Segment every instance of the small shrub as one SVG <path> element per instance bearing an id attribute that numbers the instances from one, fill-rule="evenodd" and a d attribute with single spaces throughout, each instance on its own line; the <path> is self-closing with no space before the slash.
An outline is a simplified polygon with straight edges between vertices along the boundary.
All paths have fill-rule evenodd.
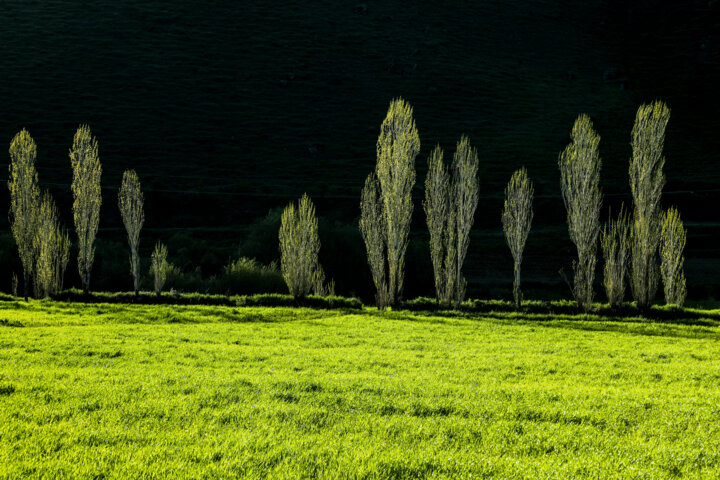
<path id="1" fill-rule="evenodd" d="M 331 296 L 335 296 L 335 283 L 333 279 L 326 283 L 324 271 L 321 266 L 318 266 L 313 276 L 313 293 L 318 296 L 324 297 Z"/>
<path id="2" fill-rule="evenodd" d="M 222 274 L 208 282 L 208 290 L 215 293 L 236 294 L 275 293 L 284 293 L 288 291 L 285 282 L 275 262 L 265 266 L 254 259 L 244 257 L 232 262 L 223 268 Z"/>

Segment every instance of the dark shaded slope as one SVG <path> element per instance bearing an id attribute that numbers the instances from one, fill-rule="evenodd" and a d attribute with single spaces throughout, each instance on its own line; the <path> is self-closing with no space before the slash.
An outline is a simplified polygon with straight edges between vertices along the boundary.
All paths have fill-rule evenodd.
<path id="1" fill-rule="evenodd" d="M 69 223 L 70 210 L 68 149 L 77 123 L 89 122 L 98 137 L 107 186 L 101 237 L 123 241 L 113 190 L 125 168 L 136 168 L 148 193 L 148 228 L 152 237 L 169 235 L 178 228 L 227 248 L 242 237 L 238 227 L 307 191 L 317 201 L 319 213 L 348 222 L 357 214 L 358 194 L 365 176 L 374 166 L 376 134 L 390 99 L 401 94 L 413 104 L 423 146 L 418 162 L 418 187 L 423 181 L 427 152 L 438 141 L 451 153 L 460 134 L 468 134 L 481 153 L 481 205 L 478 211 L 478 229 L 468 261 L 473 281 L 503 279 L 509 263 L 500 235 L 499 213 L 503 186 L 514 169 L 527 164 L 537 191 L 536 236 L 529 241 L 528 277 L 557 280 L 556 269 L 569 261 L 571 252 L 561 226 L 564 216 L 558 194 L 557 153 L 565 146 L 573 120 L 581 111 L 591 115 L 602 138 L 604 189 L 610 203 L 625 195 L 629 134 L 636 107 L 643 100 L 668 97 L 674 113 L 668 143 L 669 187 L 715 189 L 718 179 L 700 170 L 716 164 L 717 137 L 684 127 L 697 110 L 686 105 L 716 101 L 717 93 L 698 79 L 689 95 L 672 83 L 678 69 L 665 70 L 662 52 L 671 47 L 679 59 L 701 33 L 718 25 L 702 15 L 718 8 L 696 5 L 665 43 L 654 44 L 649 54 L 646 39 L 659 36 L 679 13 L 655 13 L 662 21 L 638 25 L 634 19 L 649 3 L 630 10 L 619 2 L 554 2 L 547 0 L 520 2 L 365 2 L 221 2 L 99 1 L 87 6 L 70 0 L 5 2 L 0 22 L 0 105 L 0 136 L 9 140 L 20 127 L 27 126 L 39 144 L 40 182 L 53 188 Z M 718 64 L 716 37 L 709 38 L 704 56 L 691 57 L 693 77 L 713 79 L 711 70 Z M 709 113 L 702 121 L 706 132 L 717 131 L 718 119 Z M 420 204 L 416 205 L 416 228 L 424 228 Z M 675 197 L 692 209 L 694 196 Z"/>

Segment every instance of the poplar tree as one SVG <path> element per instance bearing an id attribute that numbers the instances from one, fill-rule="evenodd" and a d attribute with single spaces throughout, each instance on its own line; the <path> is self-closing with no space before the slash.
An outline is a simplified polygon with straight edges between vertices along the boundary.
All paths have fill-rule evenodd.
<path id="1" fill-rule="evenodd" d="M 168 264 L 167 259 L 168 252 L 166 246 L 159 242 L 157 242 L 151 257 L 151 268 L 154 278 L 154 289 L 157 296 L 160 297 L 167 277 Z"/>
<path id="2" fill-rule="evenodd" d="M 686 283 L 683 269 L 684 259 L 683 252 L 686 242 L 686 231 L 677 208 L 670 208 L 663 216 L 659 250 L 661 262 L 661 271 L 666 303 L 682 306 L 686 296 Z"/>
<path id="3" fill-rule="evenodd" d="M 313 203 L 305 193 L 299 201 L 298 208 L 291 202 L 283 211 L 279 233 L 279 238 L 281 257 L 281 271 L 290 292 L 296 299 L 305 297 L 313 288 L 319 267 L 318 257 L 320 246 L 318 230 L 318 224 Z"/>
<path id="4" fill-rule="evenodd" d="M 36 144 L 25 128 L 12 139 L 9 151 L 10 156 L 9 173 L 10 208 L 9 217 L 11 228 L 18 250 L 23 270 L 23 288 L 25 300 L 28 301 L 31 277 L 34 269 L 36 256 L 36 244 L 35 237 L 40 196 L 37 173 L 35 166 L 37 151 Z"/>
<path id="5" fill-rule="evenodd" d="M 584 114 L 578 117 L 574 124 L 571 135 L 571 142 L 560 155 L 559 160 L 562 196 L 567 212 L 567 218 L 570 237 L 576 247 L 578 259 L 573 262 L 574 272 L 573 294 L 579 306 L 586 311 L 590 309 L 593 299 L 593 285 L 596 262 L 597 245 L 600 229 L 600 222 L 599 218 L 602 199 L 599 183 L 601 164 L 599 153 L 599 144 L 600 138 L 593 129 L 592 120 Z"/>
<path id="6" fill-rule="evenodd" d="M 42 195 L 37 218 L 36 241 L 37 256 L 35 268 L 35 293 L 37 297 L 46 297 L 61 290 L 65 271 L 69 258 L 70 239 L 67 233 L 62 228 L 60 224 L 56 205 L 50 193 L 46 191 Z"/>
<path id="7" fill-rule="evenodd" d="M 632 157 L 630 161 L 629 174 L 630 184 L 633 200 L 633 214 L 631 248 L 631 288 L 637 307 L 643 309 L 648 308 L 655 294 L 658 284 L 658 269 L 657 258 L 661 232 L 662 214 L 660 202 L 665 180 L 663 169 L 665 161 L 663 154 L 665 131 L 671 111 L 662 101 L 641 105 L 637 112 L 632 132 Z"/>
<path id="8" fill-rule="evenodd" d="M 630 234 L 630 221 L 623 205 L 616 220 L 611 218 L 602 230 L 601 244 L 604 261 L 604 285 L 609 304 L 614 308 L 621 306 L 623 301 L 626 287 L 625 282 L 625 277 L 628 266 Z"/>
<path id="9" fill-rule="evenodd" d="M 413 117 L 412 107 L 402 99 L 398 98 L 392 101 L 382 125 L 376 147 L 377 159 L 375 174 L 377 181 L 377 199 L 383 219 L 374 219 L 383 230 L 383 239 L 385 246 L 383 253 L 387 262 L 386 278 L 387 286 L 387 305 L 394 305 L 401 295 L 404 279 L 404 265 L 413 208 L 411 192 L 415 181 L 415 171 L 414 162 L 420 148 L 420 141 Z"/>
<path id="10" fill-rule="evenodd" d="M 134 291 L 136 295 L 139 293 L 140 269 L 140 261 L 138 249 L 140 232 L 144 222 L 144 212 L 143 210 L 144 198 L 138 176 L 134 170 L 127 170 L 124 173 L 118 197 L 118 204 L 127 233 L 131 253 L 130 260 L 131 268 L 134 284 Z"/>
<path id="11" fill-rule="evenodd" d="M 443 162 L 443 153 L 439 146 L 434 149 L 428 161 L 428 175 L 426 179 L 424 207 L 430 236 L 430 247 L 437 297 L 441 304 L 447 307 L 453 304 L 457 309 L 463 300 L 467 284 L 462 274 L 462 269 L 469 245 L 469 235 L 478 201 L 478 183 L 477 179 L 478 161 L 476 149 L 472 148 L 467 137 L 463 136 L 458 143 L 451 167 L 447 169 Z"/>
<path id="12" fill-rule="evenodd" d="M 456 266 L 454 270 L 456 277 L 455 283 L 456 291 L 454 301 L 457 309 L 460 305 L 466 292 L 466 281 L 462 274 L 462 269 L 467 253 L 470 240 L 469 236 L 473 223 L 478 201 L 478 181 L 477 177 L 478 165 L 478 158 L 476 149 L 470 146 L 468 137 L 462 136 L 457 145 L 453 160 L 452 172 L 453 184 L 451 189 L 452 201 L 451 205 L 457 212 L 455 219 L 457 232 Z"/>
<path id="13" fill-rule="evenodd" d="M 521 309 L 522 295 L 520 285 L 521 278 L 520 274 L 524 248 L 528 237 L 533 217 L 532 203 L 534 190 L 525 168 L 515 171 L 505 189 L 505 200 L 502 218 L 503 228 L 508 246 L 510 248 L 514 263 L 513 295 L 516 309 Z"/>
<path id="14" fill-rule="evenodd" d="M 89 125 L 81 125 L 76 132 L 73 140 L 73 144 L 69 154 L 73 171 L 72 189 L 74 200 L 73 207 L 74 221 L 78 238 L 78 268 L 81 278 L 83 291 L 87 293 L 90 288 L 90 278 L 95 250 L 94 243 L 99 223 L 99 216 L 101 204 L 101 176 L 102 170 L 98 154 L 98 146 L 96 138 L 92 136 Z"/>
<path id="15" fill-rule="evenodd" d="M 372 277 L 376 290 L 376 304 L 379 309 L 385 309 L 389 304 L 389 294 L 386 276 L 386 242 L 384 237 L 386 233 L 382 205 L 379 195 L 379 186 L 374 171 L 366 179 L 361 197 L 361 215 L 359 223 L 360 230 L 366 247 L 367 255 Z"/>
<path id="16" fill-rule="evenodd" d="M 455 261 L 456 243 L 455 239 L 456 231 L 456 210 L 451 207 L 450 189 L 451 185 L 450 177 L 443 161 L 443 152 L 438 144 L 432 151 L 428 160 L 428 172 L 425 183 L 425 199 L 423 203 L 430 237 L 429 244 L 437 299 L 444 306 L 448 307 L 455 291 L 456 276 L 453 269 L 457 266 Z"/>

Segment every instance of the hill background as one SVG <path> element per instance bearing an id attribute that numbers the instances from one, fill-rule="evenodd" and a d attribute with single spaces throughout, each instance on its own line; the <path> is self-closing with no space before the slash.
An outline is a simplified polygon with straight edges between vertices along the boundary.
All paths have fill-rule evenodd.
<path id="1" fill-rule="evenodd" d="M 554 1 L 348 2 L 251 2 L 126 0 L 121 2 L 102 0 L 87 4 L 70 0 L 8 0 L 0 16 L 0 139 L 9 140 L 25 126 L 37 142 L 40 183 L 54 193 L 66 225 L 72 226 L 69 149 L 77 124 L 89 123 L 99 142 L 103 173 L 104 200 L 93 285 L 100 289 L 130 288 L 124 233 L 117 209 L 116 193 L 124 169 L 136 168 L 146 193 L 146 222 L 141 241 L 146 257 L 157 239 L 169 242 L 171 260 L 187 271 L 198 268 L 205 275 L 215 274 L 232 258 L 245 254 L 266 262 L 278 257 L 274 228 L 278 209 L 307 191 L 316 203 L 323 235 L 322 262 L 342 294 L 371 295 L 371 285 L 356 224 L 360 192 L 365 176 L 374 168 L 377 133 L 391 98 L 401 95 L 413 105 L 423 148 L 417 160 L 416 202 L 406 295 L 433 294 L 421 201 L 428 153 L 439 142 L 449 156 L 463 133 L 479 150 L 481 197 L 466 267 L 471 295 L 508 297 L 512 266 L 499 223 L 503 189 L 513 170 L 525 165 L 536 186 L 536 215 L 523 270 L 526 283 L 540 296 L 570 294 L 560 283 L 559 268 L 568 269 L 574 253 L 566 233 L 556 157 L 568 142 L 573 120 L 582 112 L 590 115 L 600 136 L 606 211 L 629 199 L 627 180 L 630 133 L 638 104 L 656 99 L 665 100 L 673 111 L 666 139 L 666 204 L 678 205 L 689 229 L 687 271 L 690 298 L 705 298 L 720 293 L 719 166 L 720 1 Z M 9 289 L 11 271 L 21 272 L 3 215 L 0 288 Z M 65 283 L 79 284 L 73 260 Z M 3 188 L 0 204 L 9 205 Z"/>

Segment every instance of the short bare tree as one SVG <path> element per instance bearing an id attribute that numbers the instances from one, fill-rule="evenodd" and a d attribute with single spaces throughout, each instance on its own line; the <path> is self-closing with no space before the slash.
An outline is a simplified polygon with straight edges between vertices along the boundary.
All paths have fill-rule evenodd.
<path id="1" fill-rule="evenodd" d="M 521 265 L 525 246 L 530 230 L 533 217 L 532 205 L 534 189 L 532 184 L 524 167 L 513 174 L 505 190 L 505 200 L 502 218 L 503 228 L 508 246 L 510 248 L 514 263 L 513 295 L 516 309 L 520 309 L 522 300 L 521 283 Z"/>
<path id="2" fill-rule="evenodd" d="M 614 308 L 621 306 L 624 299 L 625 289 L 625 277 L 628 267 L 630 248 L 630 219 L 625 209 L 622 205 L 617 219 L 611 219 L 605 224 L 602 232 L 601 243 L 604 261 L 604 278 L 603 282 L 610 306 Z"/>
<path id="3" fill-rule="evenodd" d="M 38 177 L 35 165 L 37 150 L 36 144 L 26 129 L 22 129 L 12 140 L 9 151 L 10 155 L 9 175 L 10 207 L 9 219 L 11 228 L 18 250 L 23 270 L 23 291 L 26 302 L 30 293 L 30 283 L 35 266 L 36 254 L 36 233 L 38 212 L 40 200 L 40 190 L 38 184 Z"/>
<path id="4" fill-rule="evenodd" d="M 660 201 L 665 181 L 663 170 L 665 159 L 663 154 L 665 131 L 671 112 L 662 101 L 640 106 L 637 112 L 632 133 L 632 157 L 630 161 L 629 174 L 630 184 L 633 200 L 633 210 L 630 285 L 637 307 L 643 309 L 648 308 L 654 297 L 658 286 L 658 272 L 657 257 L 661 231 L 662 213 Z"/>
<path id="5" fill-rule="evenodd" d="M 661 271 L 666 303 L 682 306 L 686 296 L 686 284 L 683 266 L 684 262 L 683 252 L 686 242 L 686 231 L 677 209 L 673 207 L 664 213 L 663 217 L 659 250 L 661 262 Z"/>
<path id="6" fill-rule="evenodd" d="M 140 232 L 144 222 L 144 198 L 138 176 L 134 170 L 127 170 L 124 173 L 118 196 L 118 202 L 125 228 L 128 236 L 128 240 L 131 252 L 130 260 L 134 291 L 137 296 L 139 293 L 140 271 L 139 242 Z"/>
<path id="7" fill-rule="evenodd" d="M 361 197 L 361 214 L 359 226 L 366 247 L 368 262 L 376 291 L 376 303 L 379 309 L 385 309 L 389 304 L 389 295 L 386 277 L 386 246 L 385 235 L 387 231 L 384 223 L 385 219 L 379 194 L 379 186 L 375 173 L 371 173 L 366 179 Z"/>
<path id="8" fill-rule="evenodd" d="M 35 238 L 37 257 L 35 265 L 35 297 L 48 297 L 61 289 L 65 270 L 69 259 L 70 240 L 68 234 L 61 227 L 56 206 L 49 192 L 43 192 L 38 213 L 36 234 Z"/>
<path id="9" fill-rule="evenodd" d="M 151 269 L 154 279 L 154 289 L 157 296 L 160 297 L 162 293 L 162 290 L 166 281 L 169 265 L 167 261 L 168 251 L 166 246 L 159 242 L 157 242 L 151 257 Z"/>
<path id="10" fill-rule="evenodd" d="M 478 182 L 477 178 L 478 160 L 476 149 L 472 148 L 467 137 L 463 136 L 459 142 L 449 172 L 443 162 L 443 153 L 439 146 L 434 149 L 428 161 L 429 170 L 425 185 L 425 196 L 424 207 L 430 235 L 430 248 L 438 300 L 445 306 L 453 305 L 459 307 L 465 295 L 466 283 L 462 273 L 462 269 L 469 245 L 469 237 L 478 200 Z"/>
<path id="11" fill-rule="evenodd" d="M 561 185 L 562 195 L 566 209 L 570 237 L 577 249 L 578 259 L 574 263 L 574 280 L 573 293 L 579 307 L 586 311 L 591 308 L 594 294 L 593 286 L 596 262 L 597 245 L 600 229 L 599 217 L 602 200 L 602 196 L 599 184 L 601 164 L 599 153 L 599 144 L 600 138 L 594 130 L 590 116 L 580 115 L 575 122 L 571 135 L 571 142 L 561 154 L 559 158 L 559 165 L 561 173 Z"/>
<path id="12" fill-rule="evenodd" d="M 398 98 L 392 101 L 382 125 L 376 148 L 377 152 L 376 176 L 379 186 L 379 195 L 384 219 L 387 265 L 388 303 L 393 306 L 401 295 L 404 279 L 404 264 L 413 209 L 412 190 L 415 180 L 415 159 L 420 149 L 420 141 L 413 117 L 412 107 L 402 99 Z"/>
<path id="13" fill-rule="evenodd" d="M 318 256 L 320 248 L 320 243 L 318 231 L 318 224 L 313 203 L 305 193 L 296 208 L 293 202 L 285 208 L 282 215 L 279 236 L 281 259 L 281 271 L 291 294 L 297 299 L 306 296 L 313 288 L 316 272 L 319 267 Z"/>
<path id="14" fill-rule="evenodd" d="M 92 136 L 89 126 L 81 125 L 76 132 L 73 140 L 73 144 L 69 154 L 73 171 L 72 190 L 74 199 L 73 208 L 74 219 L 78 240 L 78 268 L 81 278 L 83 290 L 87 293 L 90 288 L 90 278 L 95 250 L 94 243 L 99 224 L 101 201 L 101 176 L 102 170 L 98 154 L 98 147 L 97 140 Z"/>

